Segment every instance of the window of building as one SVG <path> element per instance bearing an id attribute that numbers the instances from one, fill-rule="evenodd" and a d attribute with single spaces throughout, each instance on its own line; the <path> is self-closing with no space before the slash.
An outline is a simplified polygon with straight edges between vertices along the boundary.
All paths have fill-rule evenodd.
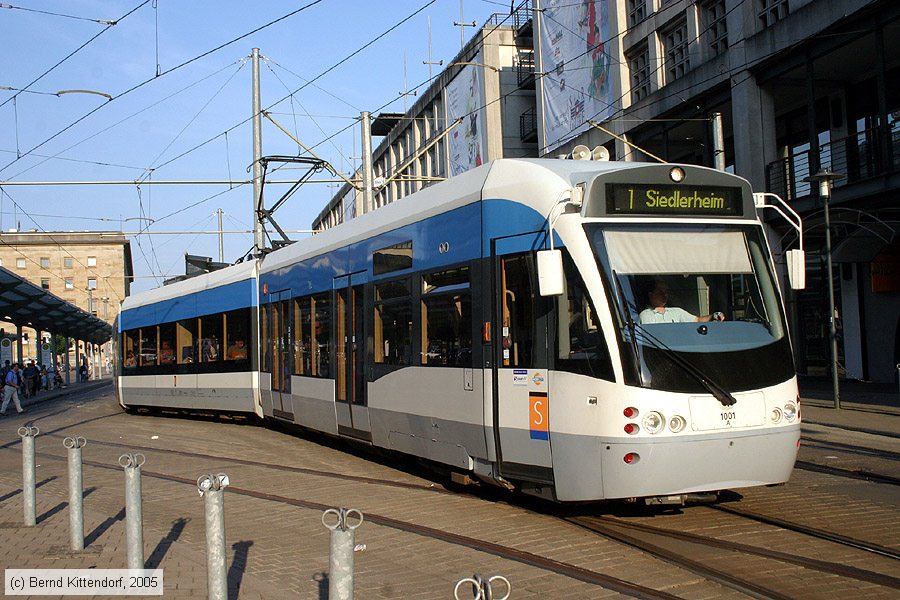
<path id="1" fill-rule="evenodd" d="M 97 261 L 96 257 L 90 255 L 87 259 L 87 266 L 90 267 L 94 267 L 97 265 Z"/>
<path id="2" fill-rule="evenodd" d="M 788 0 L 758 0 L 759 10 L 758 17 L 763 28 L 769 27 L 786 18 L 789 13 L 789 7 Z"/>
<path id="3" fill-rule="evenodd" d="M 636 103 L 650 94 L 650 83 L 649 50 L 647 44 L 643 44 L 626 55 L 630 72 L 632 103 Z"/>
<path id="4" fill-rule="evenodd" d="M 48 269 L 50 268 L 50 261 L 49 257 L 41 257 L 40 260 L 40 264 L 41 268 Z"/>
<path id="5" fill-rule="evenodd" d="M 690 68 L 688 48 L 687 22 L 683 16 L 662 32 L 662 38 L 665 56 L 666 83 L 670 83 L 682 77 Z"/>
<path id="6" fill-rule="evenodd" d="M 16 265 L 17 269 L 22 269 L 26 268 L 26 259 L 24 258 L 17 258 L 16 261 Z"/>
<path id="7" fill-rule="evenodd" d="M 65 257 L 63 263 L 64 261 L 64 268 L 68 269 L 73 268 L 73 259 L 70 257 Z"/>
<path id="8" fill-rule="evenodd" d="M 725 0 L 711 0 L 701 6 L 703 21 L 704 35 L 713 56 L 718 56 L 727 50 L 728 46 L 728 42 Z"/>
<path id="9" fill-rule="evenodd" d="M 96 290 L 97 288 L 97 279 L 95 278 L 88 278 L 87 282 L 87 286 L 89 290 Z"/>
<path id="10" fill-rule="evenodd" d="M 70 290 L 74 289 L 74 287 L 73 278 L 65 278 L 65 289 Z"/>
<path id="11" fill-rule="evenodd" d="M 423 276 L 422 303 L 422 364 L 429 365 L 467 367 L 472 367 L 472 316 L 469 271 L 467 266 Z"/>
<path id="12" fill-rule="evenodd" d="M 49 278 L 41 278 L 41 285 L 42 289 L 47 290 L 51 289 L 50 288 L 50 282 Z"/>
<path id="13" fill-rule="evenodd" d="M 629 27 L 632 27 L 644 20 L 646 17 L 646 0 L 628 0 Z"/>

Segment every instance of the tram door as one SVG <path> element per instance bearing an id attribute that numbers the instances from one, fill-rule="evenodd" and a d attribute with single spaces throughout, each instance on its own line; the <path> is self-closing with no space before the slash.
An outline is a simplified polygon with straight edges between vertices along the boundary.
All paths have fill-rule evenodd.
<path id="1" fill-rule="evenodd" d="M 550 303 L 537 292 L 536 254 L 529 249 L 537 247 L 538 233 L 492 240 L 493 278 L 492 337 L 493 413 L 495 417 L 495 438 L 501 475 L 518 479 L 547 483 L 553 482 L 549 423 L 550 381 L 547 367 L 549 363 L 547 345 Z"/>
<path id="2" fill-rule="evenodd" d="M 293 420 L 293 412 L 291 398 L 292 337 L 293 328 L 290 295 L 289 290 L 278 293 L 270 294 L 274 301 L 269 305 L 267 312 L 269 320 L 269 345 L 267 349 L 271 358 L 271 387 L 274 417 Z"/>
<path id="3" fill-rule="evenodd" d="M 364 286 L 352 274 L 334 279 L 335 299 L 335 326 L 336 370 L 335 379 L 336 407 L 338 430 L 340 434 L 371 441 L 371 434 L 366 395 L 365 366 L 366 355 L 365 342 L 365 317 Z"/>

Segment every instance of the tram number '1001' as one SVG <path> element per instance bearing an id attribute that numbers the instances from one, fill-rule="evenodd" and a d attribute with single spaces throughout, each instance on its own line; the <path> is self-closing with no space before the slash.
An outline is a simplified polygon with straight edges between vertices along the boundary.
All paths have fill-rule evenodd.
<path id="1" fill-rule="evenodd" d="M 721 417 L 721 420 L 725 422 L 729 422 L 735 418 L 737 414 L 733 411 L 728 411 L 726 412 L 722 412 L 720 413 Z"/>

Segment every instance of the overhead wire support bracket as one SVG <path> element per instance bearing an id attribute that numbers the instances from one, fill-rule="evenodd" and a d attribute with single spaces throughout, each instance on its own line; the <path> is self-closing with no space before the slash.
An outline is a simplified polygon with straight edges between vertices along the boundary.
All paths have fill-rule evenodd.
<path id="1" fill-rule="evenodd" d="M 256 201 L 256 214 L 258 222 L 263 226 L 263 231 L 273 246 L 281 246 L 293 243 L 284 230 L 278 225 L 273 216 L 274 212 L 286 202 L 300 186 L 307 182 L 314 174 L 326 170 L 332 170 L 327 162 L 319 158 L 292 156 L 273 155 L 260 157 L 259 162 L 262 170 L 260 194 Z M 292 185 L 269 210 L 263 204 L 263 190 L 265 186 L 265 177 L 270 163 L 287 163 L 302 164 L 307 166 L 307 171 L 296 181 Z M 271 238 L 265 228 L 265 221 L 269 221 L 283 239 L 275 241 Z"/>

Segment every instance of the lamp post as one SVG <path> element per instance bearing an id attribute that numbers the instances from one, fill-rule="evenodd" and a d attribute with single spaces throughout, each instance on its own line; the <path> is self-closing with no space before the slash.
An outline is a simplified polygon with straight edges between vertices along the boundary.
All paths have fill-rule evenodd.
<path id="1" fill-rule="evenodd" d="M 838 372 L 838 351 L 834 291 L 832 268 L 832 245 L 831 240 L 829 203 L 833 182 L 838 179 L 843 178 L 843 174 L 833 173 L 827 168 L 823 168 L 819 172 L 804 179 L 804 181 L 819 184 L 819 195 L 823 200 L 824 204 L 825 230 L 825 247 L 827 267 L 827 275 L 829 310 L 829 330 L 831 357 L 831 368 L 834 404 L 834 408 L 840 409 L 840 394 Z"/>

